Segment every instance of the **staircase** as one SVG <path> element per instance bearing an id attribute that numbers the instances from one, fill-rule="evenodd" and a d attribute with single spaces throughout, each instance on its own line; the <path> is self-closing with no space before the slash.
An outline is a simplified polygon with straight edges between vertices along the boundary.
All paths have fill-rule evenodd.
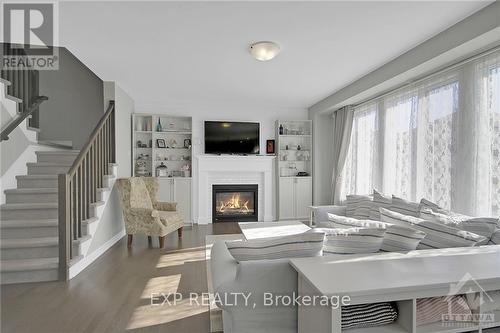
<path id="1" fill-rule="evenodd" d="M 60 238 L 60 234 L 66 235 L 67 220 L 60 221 L 61 207 L 59 207 L 60 197 L 59 175 L 68 173 L 81 151 L 73 150 L 64 143 L 44 142 L 38 140 L 38 129 L 30 127 L 31 115 L 19 122 L 11 136 L 3 138 L 0 147 L 5 154 L 7 146 L 17 139 L 26 140 L 27 145 L 21 147 L 26 151 L 13 151 L 19 154 L 15 163 L 7 173 L 2 175 L 2 189 L 5 194 L 5 204 L 0 205 L 0 284 L 52 281 L 61 280 L 61 269 L 65 271 L 66 279 L 71 267 L 76 273 L 89 264 L 82 260 L 87 254 L 104 209 L 104 204 L 109 198 L 117 170 L 111 158 L 104 159 L 97 155 L 98 144 L 94 144 L 96 155 L 102 163 L 99 170 L 100 180 L 92 182 L 88 180 L 87 184 L 94 183 L 95 193 L 92 198 L 88 198 L 85 214 L 79 214 L 77 235 Z M 0 99 L 2 103 L 2 113 L 13 119 L 21 113 L 21 99 L 8 95 L 7 88 L 12 84 L 4 79 L 0 79 Z M 111 131 L 108 130 L 106 138 L 111 145 Z M 90 167 L 90 156 L 86 153 L 85 160 Z M 61 253 L 60 249 L 64 249 L 65 256 L 60 260 Z M 83 201 L 84 197 L 78 197 L 79 206 Z M 89 174 L 78 173 L 82 179 Z M 7 127 L 2 119 L 2 131 Z M 67 188 L 63 187 L 63 193 L 68 194 Z M 6 178 L 10 180 L 9 184 L 4 183 Z M 106 129 L 112 128 L 107 122 Z M 104 139 L 99 132 L 99 140 Z M 68 207 L 62 206 L 63 211 Z M 65 227 L 61 230 L 61 224 Z"/>

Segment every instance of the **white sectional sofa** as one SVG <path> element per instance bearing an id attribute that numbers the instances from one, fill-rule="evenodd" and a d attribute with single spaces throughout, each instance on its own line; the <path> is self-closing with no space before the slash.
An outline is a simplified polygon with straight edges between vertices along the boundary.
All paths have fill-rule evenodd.
<path id="1" fill-rule="evenodd" d="M 237 305 L 231 304 L 220 304 L 219 306 L 223 311 L 224 333 L 254 333 L 258 332 L 297 333 L 297 306 L 289 306 L 268 307 L 264 305 L 263 294 L 269 292 L 279 295 L 290 295 L 297 294 L 297 273 L 291 266 L 288 259 L 238 261 L 234 259 L 227 247 L 225 242 L 216 242 L 212 248 L 211 261 L 211 267 L 213 286 L 216 295 L 224 295 L 230 293 L 253 293 L 248 303 L 252 306 L 245 306 L 242 302 Z M 317 226 L 328 220 L 328 213 L 346 216 L 346 206 L 322 206 L 314 209 L 313 221 Z M 380 255 L 379 253 L 364 254 L 334 255 L 331 260 L 343 260 L 349 258 L 365 258 Z M 467 248 L 464 248 L 464 253 L 467 253 Z"/>

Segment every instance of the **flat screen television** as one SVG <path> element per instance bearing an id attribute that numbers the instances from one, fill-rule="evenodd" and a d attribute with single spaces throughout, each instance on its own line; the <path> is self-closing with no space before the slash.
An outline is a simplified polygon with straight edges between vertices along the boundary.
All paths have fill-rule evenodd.
<path id="1" fill-rule="evenodd" d="M 204 127 L 205 143 L 205 154 L 259 154 L 259 142 L 260 138 L 259 131 L 259 123 L 247 122 L 210 121 L 205 121 Z"/>

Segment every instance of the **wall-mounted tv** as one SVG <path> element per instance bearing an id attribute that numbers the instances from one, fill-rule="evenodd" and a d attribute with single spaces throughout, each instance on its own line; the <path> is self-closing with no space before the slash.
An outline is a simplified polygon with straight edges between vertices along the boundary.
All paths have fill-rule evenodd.
<path id="1" fill-rule="evenodd" d="M 259 154 L 259 142 L 260 138 L 259 131 L 259 123 L 247 122 L 212 121 L 211 121 L 205 121 L 204 127 L 205 143 L 205 154 Z"/>

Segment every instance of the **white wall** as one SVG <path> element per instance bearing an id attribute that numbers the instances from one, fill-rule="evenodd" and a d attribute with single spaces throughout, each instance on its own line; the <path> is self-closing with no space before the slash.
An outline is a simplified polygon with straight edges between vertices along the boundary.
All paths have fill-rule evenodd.
<path id="1" fill-rule="evenodd" d="M 106 81 L 103 86 L 104 90 L 104 110 L 107 109 L 110 100 L 115 100 L 115 115 L 116 137 L 116 162 L 119 166 L 118 171 L 118 178 L 130 177 L 132 174 L 132 167 L 131 124 L 131 116 L 134 111 L 135 107 L 134 101 L 116 82 Z"/>
<path id="2" fill-rule="evenodd" d="M 204 139 L 204 120 L 211 120 L 244 121 L 260 122 L 260 150 L 261 154 L 265 154 L 265 142 L 269 139 L 275 139 L 275 121 L 278 119 L 307 119 L 307 109 L 303 108 L 290 108 L 262 107 L 219 105 L 182 105 L 162 106 L 146 105 L 137 103 L 136 112 L 141 113 L 166 114 L 176 116 L 189 116 L 193 117 L 193 155 L 204 154 L 204 149 L 203 145 Z M 198 204 L 196 200 L 199 196 L 196 187 L 193 187 L 193 218 L 195 222 L 198 220 Z M 196 170 L 193 162 L 193 176 L 196 176 Z M 274 206 L 273 212 L 276 210 Z"/>

